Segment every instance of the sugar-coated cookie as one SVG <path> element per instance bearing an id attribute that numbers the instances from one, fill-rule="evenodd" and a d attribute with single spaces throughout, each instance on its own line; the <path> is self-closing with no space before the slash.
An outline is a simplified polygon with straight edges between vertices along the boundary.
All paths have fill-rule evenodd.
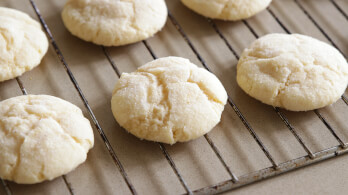
<path id="1" fill-rule="evenodd" d="M 68 0 L 62 12 L 62 19 L 67 29 L 74 35 L 86 41 L 89 41 L 99 45 L 110 46 L 118 46 L 137 42 L 148 38 L 152 36 L 157 32 L 163 28 L 167 18 L 167 9 L 164 0 Z"/>
<path id="2" fill-rule="evenodd" d="M 23 184 L 31 184 L 53 179 L 69 172 L 86 160 L 88 150 L 93 147 L 94 141 L 93 133 L 90 123 L 83 115 L 81 110 L 76 106 L 68 102 L 58 98 L 46 95 L 29 95 L 14 97 L 0 102 L 0 178 Z"/>
<path id="3" fill-rule="evenodd" d="M 220 121 L 221 115 L 227 100 L 227 95 L 224 88 L 216 76 L 202 68 L 199 68 L 186 59 L 178 57 L 165 57 L 150 62 L 142 66 L 132 73 L 123 73 L 121 77 L 114 88 L 111 103 L 114 116 L 120 125 L 134 135 L 142 139 L 171 144 L 187 141 L 200 137 L 208 132 Z"/>
<path id="4" fill-rule="evenodd" d="M 197 13 L 210 18 L 226 20 L 231 20 L 233 21 L 248 18 L 260 12 L 266 8 L 271 2 L 271 0 L 181 0 L 183 4 L 189 8 Z"/>
<path id="5" fill-rule="evenodd" d="M 347 62 L 340 52 L 330 45 L 323 42 L 307 36 L 296 34 L 289 35 L 285 34 L 269 34 L 253 42 L 249 48 L 245 49 L 241 57 L 237 66 L 237 81 L 240 87 L 249 95 L 265 103 L 273 106 L 280 107 L 293 111 L 303 111 L 317 109 L 331 104 L 339 99 L 346 89 L 348 82 L 348 66 Z"/>
<path id="6" fill-rule="evenodd" d="M 11 79 L 21 75 L 25 72 L 30 70 L 39 65 L 41 60 L 47 51 L 48 47 L 48 41 L 44 33 L 41 29 L 41 25 L 25 13 L 10 8 L 0 7 L 0 81 L 3 81 Z"/>

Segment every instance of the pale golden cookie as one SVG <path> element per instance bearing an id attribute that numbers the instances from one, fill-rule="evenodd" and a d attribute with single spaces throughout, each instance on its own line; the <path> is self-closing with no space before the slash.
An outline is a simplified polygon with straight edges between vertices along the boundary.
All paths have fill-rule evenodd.
<path id="1" fill-rule="evenodd" d="M 260 12 L 266 8 L 271 2 L 271 0 L 181 0 L 183 4 L 189 8 L 197 13 L 210 18 L 226 20 L 230 20 L 234 21 L 248 18 Z"/>
<path id="2" fill-rule="evenodd" d="M 41 60 L 47 51 L 48 47 L 48 41 L 44 33 L 41 29 L 41 25 L 25 13 L 9 8 L 0 7 L 0 81 L 11 79 L 21 75 L 25 72 L 30 70 L 39 65 Z"/>
<path id="3" fill-rule="evenodd" d="M 53 179 L 69 172 L 85 161 L 89 149 L 93 147 L 94 141 L 93 133 L 90 123 L 83 115 L 80 109 L 76 106 L 66 101 L 52 96 L 44 95 L 29 95 L 14 97 L 0 102 L 0 178 L 23 184 L 31 184 Z"/>
<path id="4" fill-rule="evenodd" d="M 221 115 L 227 100 L 227 95 L 225 89 L 215 75 L 202 68 L 199 68 L 186 59 L 177 57 L 166 57 L 148 63 L 132 73 L 123 73 L 121 77 L 118 81 L 113 92 L 111 103 L 113 113 L 119 124 L 131 133 L 139 138 L 149 140 L 171 144 L 187 141 L 197 138 L 207 133 L 220 121 Z"/>
<path id="5" fill-rule="evenodd" d="M 253 42 L 249 48 L 245 49 L 239 61 L 237 68 L 237 82 L 242 89 L 251 96 L 267 104 L 274 106 L 283 108 L 294 111 L 303 111 L 317 109 L 331 104 L 339 99 L 346 89 L 348 82 L 348 66 L 347 62 L 337 49 L 328 44 L 307 36 L 296 34 L 289 35 L 285 34 L 269 34 Z"/>
<path id="6" fill-rule="evenodd" d="M 118 46 L 137 42 L 148 38 L 152 36 L 157 32 L 163 28 L 167 18 L 167 9 L 164 0 L 68 0 L 62 12 L 62 19 L 67 29 L 74 35 L 86 41 L 92 42 L 96 44 L 107 46 Z"/>

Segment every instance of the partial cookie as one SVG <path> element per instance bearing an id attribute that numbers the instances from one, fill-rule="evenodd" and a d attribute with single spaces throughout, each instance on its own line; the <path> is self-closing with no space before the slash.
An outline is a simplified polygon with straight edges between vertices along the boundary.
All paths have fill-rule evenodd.
<path id="1" fill-rule="evenodd" d="M 46 95 L 28 95 L 11 98 L 0 102 L 0 178 L 23 184 L 31 184 L 53 179 L 69 172 L 86 160 L 88 150 L 93 147 L 94 141 L 93 133 L 90 123 L 83 115 L 81 110 L 76 106 L 68 102 L 58 98 Z"/>
<path id="2" fill-rule="evenodd" d="M 39 65 L 41 60 L 47 51 L 48 47 L 48 41 L 44 33 L 41 29 L 41 25 L 25 13 L 12 9 L 0 7 L 0 81 L 3 81 L 11 79 L 21 75 L 25 72 L 30 70 Z"/>
<path id="3" fill-rule="evenodd" d="M 348 66 L 347 62 L 340 52 L 330 45 L 310 37 L 297 34 L 290 35 L 284 34 L 269 34 L 253 42 L 249 48 L 245 49 L 241 57 L 237 66 L 237 82 L 242 89 L 251 96 L 265 103 L 273 106 L 280 107 L 293 111 L 303 111 L 317 109 L 329 105 L 338 100 L 345 91 L 348 83 Z"/>
<path id="4" fill-rule="evenodd" d="M 209 132 L 220 120 L 221 115 L 227 100 L 227 95 L 224 88 L 216 76 L 202 68 L 199 68 L 186 59 L 177 57 L 166 57 L 148 63 L 132 73 L 123 73 L 121 77 L 118 81 L 113 92 L 111 103 L 114 116 L 120 125 L 134 135 L 142 139 L 171 144 L 187 141 L 197 138 Z"/>
<path id="5" fill-rule="evenodd" d="M 230 20 L 234 21 L 248 18 L 255 15 L 263 10 L 270 4 L 272 0 L 181 0 L 183 4 L 189 8 L 197 13 L 210 18 L 226 20 Z"/>
<path id="6" fill-rule="evenodd" d="M 99 45 L 110 46 L 118 46 L 137 42 L 148 38 L 152 36 L 157 32 L 163 28 L 167 18 L 167 9 L 164 0 L 68 0 L 62 12 L 62 19 L 67 29 L 74 35 L 86 41 L 89 41 Z"/>

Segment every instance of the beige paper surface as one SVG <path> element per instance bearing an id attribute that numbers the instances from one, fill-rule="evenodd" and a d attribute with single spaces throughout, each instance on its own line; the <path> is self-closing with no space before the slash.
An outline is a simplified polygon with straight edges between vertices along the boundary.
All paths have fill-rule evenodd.
<path id="1" fill-rule="evenodd" d="M 129 134 L 119 126 L 113 118 L 110 108 L 111 91 L 118 78 L 105 56 L 100 46 L 85 42 L 71 35 L 63 25 L 60 14 L 65 1 L 59 0 L 35 0 L 55 39 L 99 122 L 135 188 L 139 194 L 181 194 L 185 191 L 156 143 L 140 140 Z M 196 48 L 208 65 L 221 81 L 229 94 L 274 157 L 277 164 L 306 154 L 294 137 L 270 106 L 265 105 L 245 94 L 236 83 L 236 66 L 237 60 L 206 19 L 192 12 L 181 4 L 179 0 L 166 0 L 168 8 L 181 25 Z M 337 158 L 236 190 L 228 193 L 237 194 L 342 194 L 347 193 L 348 169 L 348 155 Z M 209 134 L 233 172 L 239 176 L 271 166 L 269 162 L 231 107 L 227 104 L 220 124 Z M 76 194 L 130 194 L 129 190 L 108 152 L 96 129 L 94 129 L 95 139 L 95 147 L 91 150 L 85 163 L 66 176 Z M 194 190 L 228 180 L 229 176 L 204 138 L 185 143 L 181 143 L 166 147 L 190 189 Z M 89 116 L 88 112 L 51 46 L 40 66 L 20 77 L 29 94 L 48 94 L 60 97 L 77 105 L 84 111 L 85 116 Z M 328 0 L 301 0 L 303 5 L 343 52 L 348 55 L 348 22 Z M 293 112 L 283 111 L 313 152 L 339 144 L 313 112 Z M 171 56 L 179 56 L 188 58 L 197 65 L 201 66 L 200 62 L 169 19 L 163 30 L 147 41 L 158 57 Z M 291 32 L 309 35 L 324 41 L 329 42 L 292 0 L 275 0 L 270 7 Z M 121 72 L 130 72 L 153 59 L 142 42 L 127 46 L 106 48 L 113 60 Z M 256 38 L 242 22 L 233 22 L 215 21 L 218 27 L 238 54 Z M 34 185 L 19 185 L 9 182 L 13 194 L 69 194 L 63 179 L 60 177 L 52 181 Z M 337 103 L 320 110 L 344 141 L 348 141 L 348 124 L 346 120 L 348 108 L 340 99 Z M 266 10 L 247 21 L 258 35 L 284 31 Z M 0 83 L 0 101 L 5 99 L 22 94 L 15 80 Z M 1 0 L 0 5 L 24 11 L 37 19 L 33 9 L 28 1 L 18 0 Z M 335 0 L 343 9 L 348 13 L 348 0 Z M 5 194 L 2 188 L 0 185 L 0 194 Z"/>

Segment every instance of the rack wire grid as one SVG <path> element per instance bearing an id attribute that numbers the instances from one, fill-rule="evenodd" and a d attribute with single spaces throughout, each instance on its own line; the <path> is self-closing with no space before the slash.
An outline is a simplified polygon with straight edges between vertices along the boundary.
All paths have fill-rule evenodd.
<path id="1" fill-rule="evenodd" d="M 233 166 L 225 160 L 226 154 L 223 150 L 209 134 L 204 135 L 204 139 L 227 174 L 227 179 L 206 187 L 196 189 L 192 189 L 171 155 L 167 148 L 172 146 L 157 143 L 163 155 L 186 194 L 215 194 L 231 190 L 290 171 L 347 153 L 347 144 L 332 123 L 332 118 L 328 119 L 319 109 L 313 111 L 317 118 L 336 141 L 337 145 L 314 152 L 300 133 L 303 129 L 296 128 L 291 122 L 287 115 L 293 115 L 289 118 L 294 118 L 294 115 L 299 115 L 282 110 L 276 107 L 272 108 L 283 124 L 296 140 L 305 153 L 305 155 L 282 162 L 278 163 L 266 145 L 254 129 L 252 125 L 232 98 L 229 95 L 227 107 L 231 107 L 244 127 L 240 129 L 247 131 L 258 146 L 263 154 L 267 159 L 271 166 L 241 175 L 235 174 Z M 138 190 L 128 175 L 123 163 L 116 153 L 118 149 L 113 147 L 99 122 L 101 119 L 96 117 L 95 110 L 92 109 L 86 97 L 70 67 L 70 62 L 64 58 L 63 52 L 58 45 L 52 32 L 46 22 L 47 19 L 42 16 L 38 7 L 43 4 L 43 0 L 38 3 L 34 0 L 29 0 L 30 4 L 22 6 L 31 6 L 42 25 L 49 39 L 54 52 L 63 66 L 71 82 L 76 90 L 107 150 L 115 165 L 121 174 L 124 182 L 127 186 L 130 194 L 138 194 Z M 335 41 L 316 19 L 312 15 L 308 7 L 308 1 L 300 0 L 275 0 L 272 4 L 266 11 L 285 33 L 293 33 L 296 25 L 306 21 L 297 21 L 292 27 L 284 22 L 284 10 L 282 12 L 277 5 L 285 3 L 296 7 L 306 17 L 307 23 L 310 21 L 326 40 L 340 51 L 346 58 L 346 53 L 342 51 Z M 168 25 L 172 25 L 180 35 L 202 66 L 210 72 L 214 73 L 214 68 L 212 64 L 208 64 L 191 39 L 192 35 L 187 34 L 184 29 L 171 11 L 172 6 L 169 6 Z M 224 22 L 208 19 L 200 19 L 205 21 L 215 32 L 229 50 L 230 54 L 238 60 L 240 52 L 235 47 L 221 28 Z M 331 7 L 348 23 L 347 10 L 342 9 L 343 4 L 348 2 L 334 0 L 311 1 L 313 5 L 316 3 Z M 256 39 L 260 36 L 257 32 L 256 28 L 260 28 L 255 21 L 248 19 L 233 24 L 243 25 Z M 120 77 L 121 72 L 110 54 L 111 48 L 101 47 L 102 53 L 109 63 L 117 76 Z M 69 176 L 61 176 L 66 188 L 70 194 L 76 194 L 74 187 L 69 180 Z M 154 60 L 157 58 L 157 54 L 152 48 L 148 41 L 143 41 L 142 43 Z M 13 190 L 10 184 L 6 180 L 1 180 L 2 185 L 6 194 L 11 195 Z M 27 90 L 24 86 L 24 82 L 19 77 L 15 79 L 21 91 L 24 95 L 28 94 Z M 341 98 L 345 105 L 348 105 L 347 97 L 344 94 Z M 177 5 L 172 1 L 167 0 L 168 4 Z M 52 3 L 53 7 L 58 7 L 56 4 Z M 233 25 L 227 22 L 224 25 Z M 82 53 L 79 57 L 83 57 Z"/>

